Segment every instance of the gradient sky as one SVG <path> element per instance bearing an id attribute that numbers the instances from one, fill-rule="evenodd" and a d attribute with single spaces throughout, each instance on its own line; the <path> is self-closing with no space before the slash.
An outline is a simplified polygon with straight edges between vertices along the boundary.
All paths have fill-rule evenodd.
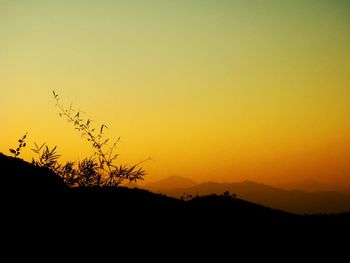
<path id="1" fill-rule="evenodd" d="M 0 116 L 1 128 L 0 151 L 8 154 L 8 148 L 15 146 L 18 138 L 29 131 L 28 143 L 32 146 L 34 141 L 57 145 L 63 160 L 77 160 L 90 153 L 89 146 L 69 124 L 58 117 L 51 91 L 56 90 L 67 105 L 71 102 L 93 119 L 109 125 L 108 137 L 122 139 L 119 149 L 122 161 L 133 162 L 152 156 L 154 160 L 145 164 L 150 181 L 173 175 L 187 176 L 197 181 L 238 181 L 248 179 L 272 184 L 311 178 L 324 182 L 350 185 L 350 2 L 335 0 L 248 1 L 220 0 L 168 0 L 86 1 L 56 0 L 30 1 L 0 0 Z M 28 148 L 23 153 L 23 158 L 30 161 L 32 154 Z"/>

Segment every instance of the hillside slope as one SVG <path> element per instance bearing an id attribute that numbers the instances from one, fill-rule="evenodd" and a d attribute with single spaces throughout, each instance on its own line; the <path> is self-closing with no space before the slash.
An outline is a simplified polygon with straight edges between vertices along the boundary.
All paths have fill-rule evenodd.
<path id="1" fill-rule="evenodd" d="M 46 169 L 39 168 L 20 160 L 1 155 L 0 162 L 2 180 L 0 184 L 3 190 L 1 194 L 2 214 L 5 221 L 4 225 L 14 225 L 31 229 L 34 225 L 38 226 L 48 225 L 72 230 L 91 231 L 97 231 L 101 229 L 120 231 L 135 228 L 142 229 L 149 228 L 160 232 L 162 236 L 186 235 L 194 232 L 198 235 L 213 235 L 219 237 L 223 235 L 228 235 L 244 237 L 261 233 L 268 235 L 274 234 L 287 238 L 291 235 L 301 235 L 312 236 L 316 233 L 338 233 L 348 226 L 350 221 L 350 214 L 304 217 L 270 208 L 227 195 L 211 195 L 196 197 L 186 201 L 136 188 L 116 187 L 99 188 L 95 187 L 81 188 L 67 188 L 57 175 Z"/>

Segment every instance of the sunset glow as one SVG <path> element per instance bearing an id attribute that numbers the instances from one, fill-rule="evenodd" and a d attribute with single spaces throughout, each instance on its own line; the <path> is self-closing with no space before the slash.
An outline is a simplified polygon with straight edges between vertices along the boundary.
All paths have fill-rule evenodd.
<path id="1" fill-rule="evenodd" d="M 60 94 L 62 102 L 83 111 L 99 125 L 108 124 L 107 138 L 121 138 L 118 150 L 122 162 L 132 163 L 152 157 L 144 166 L 148 173 L 146 180 L 152 181 L 171 175 L 186 176 L 198 182 L 209 181 L 229 182 L 247 180 L 275 184 L 311 178 L 328 183 L 350 185 L 350 1 L 259 1 L 207 0 L 161 1 L 156 0 L 100 1 L 12 1 L 0 0 L 0 114 L 1 130 L 0 151 L 9 155 L 8 148 L 15 146 L 19 137 L 28 132 L 28 146 L 21 157 L 30 161 L 33 154 L 30 149 L 35 142 L 56 146 L 64 161 L 81 159 L 91 153 L 90 146 L 71 125 L 59 117 L 52 94 L 52 89 Z"/>

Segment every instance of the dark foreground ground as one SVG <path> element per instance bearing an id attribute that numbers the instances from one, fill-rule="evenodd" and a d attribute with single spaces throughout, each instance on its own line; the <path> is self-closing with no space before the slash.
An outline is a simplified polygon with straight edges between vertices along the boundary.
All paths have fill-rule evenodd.
<path id="1" fill-rule="evenodd" d="M 154 251 L 161 249 L 172 252 L 174 257 L 178 253 L 189 250 L 193 253 L 198 245 L 202 249 L 197 253 L 204 255 L 215 248 L 225 253 L 237 253 L 238 248 L 262 248 L 266 252 L 284 251 L 291 255 L 301 251 L 312 252 L 311 247 L 316 247 L 315 253 L 319 255 L 333 246 L 340 250 L 337 255 L 343 251 L 343 245 L 348 246 L 350 221 L 350 213 L 327 215 L 300 216 L 268 208 L 233 197 L 213 195 L 194 198 L 188 201 L 172 198 L 140 189 L 116 188 L 67 188 L 57 175 L 45 169 L 35 167 L 21 160 L 8 157 L 0 154 L 1 180 L 1 201 L 2 233 L 10 233 L 1 237 L 14 243 L 23 242 L 30 244 L 37 241 L 45 243 L 63 239 L 60 249 L 64 251 L 83 245 L 83 250 L 94 251 L 100 246 L 105 250 L 118 251 L 120 245 L 136 250 L 147 247 Z"/>

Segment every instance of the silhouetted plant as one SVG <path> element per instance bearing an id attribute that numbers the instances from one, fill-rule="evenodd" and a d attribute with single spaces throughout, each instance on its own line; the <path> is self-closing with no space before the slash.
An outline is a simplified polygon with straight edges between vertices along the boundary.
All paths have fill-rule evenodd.
<path id="1" fill-rule="evenodd" d="M 78 186 L 100 186 L 101 184 L 101 175 L 98 171 L 97 166 L 98 168 L 98 164 L 92 159 L 87 159 L 87 158 L 80 162 L 79 162 L 77 174 L 77 181 Z"/>
<path id="2" fill-rule="evenodd" d="M 180 198 L 180 199 L 185 201 L 189 201 L 193 199 L 193 196 L 191 194 L 183 193 L 183 194 Z"/>
<path id="3" fill-rule="evenodd" d="M 81 133 L 81 136 L 86 138 L 88 142 L 90 142 L 94 152 L 93 156 L 84 160 L 78 164 L 78 168 L 74 169 L 74 163 L 68 163 L 58 172 L 66 182 L 71 185 L 86 186 L 119 186 L 124 180 L 133 181 L 142 180 L 146 173 L 139 165 L 145 161 L 143 161 L 134 165 L 117 165 L 116 160 L 119 155 L 115 153 L 116 146 L 120 139 L 119 137 L 108 150 L 106 147 L 108 147 L 109 138 L 105 139 L 103 131 L 108 128 L 104 123 L 98 128 L 91 126 L 93 120 L 89 119 L 84 119 L 81 111 L 76 111 L 72 108 L 72 104 L 67 110 L 60 102 L 59 95 L 53 90 L 53 94 L 56 101 L 56 105 L 59 110 L 59 116 L 65 118 L 68 122 L 72 123 L 75 129 Z"/>
<path id="4" fill-rule="evenodd" d="M 55 146 L 51 151 L 48 146 L 44 143 L 39 147 L 35 142 L 35 148 L 31 149 L 32 151 L 38 155 L 38 160 L 32 159 L 32 163 L 37 166 L 41 167 L 45 167 L 55 172 L 58 172 L 61 166 L 58 162 L 58 158 L 61 156 L 56 153 L 57 146 Z"/>
<path id="5" fill-rule="evenodd" d="M 10 148 L 9 150 L 14 157 L 16 158 L 20 155 L 22 148 L 26 147 L 26 143 L 25 141 L 27 137 L 27 132 L 22 138 L 18 140 L 19 145 L 17 145 L 19 146 L 15 149 Z"/>
<path id="6" fill-rule="evenodd" d="M 231 191 L 225 191 L 223 194 L 224 197 L 231 198 L 235 198 L 237 195 L 233 193 L 232 195 L 230 192 Z"/>
<path id="7" fill-rule="evenodd" d="M 78 179 L 78 174 L 74 167 L 75 163 L 73 162 L 68 162 L 63 166 L 62 166 L 59 172 L 59 174 L 62 178 L 64 182 L 65 182 L 69 185 L 73 186 L 79 184 L 77 183 Z"/>

